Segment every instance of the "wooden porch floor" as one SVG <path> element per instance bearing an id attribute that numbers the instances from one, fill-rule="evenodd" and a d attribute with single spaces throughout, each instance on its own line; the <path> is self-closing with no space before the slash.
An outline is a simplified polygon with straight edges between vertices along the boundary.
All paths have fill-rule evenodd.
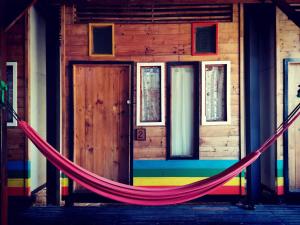
<path id="1" fill-rule="evenodd" d="M 10 210 L 9 225 L 51 225 L 107 225 L 148 225 L 152 224 L 159 225 L 187 225 L 191 224 L 212 225 L 224 224 L 231 225 L 252 225 L 256 224 L 263 225 L 300 225 L 300 205 L 257 205 L 255 210 L 246 210 L 233 205 L 225 204 L 213 204 L 203 205 L 191 204 L 162 207 L 147 207 L 133 206 L 118 204 L 108 204 L 106 205 L 81 207 L 83 206 L 65 207 L 33 207 L 21 210 L 13 209 Z"/>

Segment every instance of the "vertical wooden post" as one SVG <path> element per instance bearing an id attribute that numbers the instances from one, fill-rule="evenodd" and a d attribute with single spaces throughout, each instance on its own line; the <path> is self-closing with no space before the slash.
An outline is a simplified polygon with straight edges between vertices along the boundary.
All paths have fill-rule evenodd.
<path id="1" fill-rule="evenodd" d="M 59 38 L 60 16 L 59 18 L 60 6 L 53 6 L 49 5 L 47 9 L 51 11 L 46 17 L 46 56 L 47 60 L 46 64 L 47 101 L 47 140 L 54 148 L 59 149 L 60 147 L 60 103 L 60 65 Z M 47 204 L 54 205 L 60 205 L 60 171 L 53 166 L 48 160 L 47 162 L 47 180 L 46 184 L 47 190 Z"/>
<path id="2" fill-rule="evenodd" d="M 0 112 L 0 183 L 0 225 L 7 225 L 8 198 L 7 195 L 7 154 L 6 131 L 6 115 L 5 111 L 1 107 Z M 4 21 L 5 1 L 0 1 L 0 78 L 5 81 L 6 79 L 6 58 L 5 54 L 6 54 L 5 42 Z"/>

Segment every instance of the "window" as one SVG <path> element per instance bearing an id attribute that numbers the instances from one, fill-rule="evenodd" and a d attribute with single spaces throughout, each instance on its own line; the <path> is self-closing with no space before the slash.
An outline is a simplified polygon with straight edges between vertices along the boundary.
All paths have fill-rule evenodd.
<path id="1" fill-rule="evenodd" d="M 114 24 L 95 24 L 91 23 L 93 24 L 89 24 L 89 55 L 92 56 L 114 56 Z"/>
<path id="2" fill-rule="evenodd" d="M 231 120 L 230 111 L 230 62 L 226 61 L 212 61 L 210 62 L 202 62 L 202 74 L 201 72 L 202 80 L 202 125 L 221 125 L 230 124 L 230 118 Z"/>
<path id="3" fill-rule="evenodd" d="M 199 64 L 191 62 L 192 63 L 185 62 L 177 63 L 168 63 L 168 115 L 168 121 L 167 136 L 169 140 L 167 141 L 168 145 L 168 157 L 172 159 L 185 158 L 198 158 L 199 153 L 198 149 L 199 143 L 199 115 L 198 111 L 199 105 L 199 87 L 198 83 L 199 71 Z"/>
<path id="4" fill-rule="evenodd" d="M 163 125 L 165 124 L 164 101 L 164 81 L 165 67 L 163 63 L 138 63 L 137 66 L 137 126 L 150 126 Z"/>
<path id="5" fill-rule="evenodd" d="M 6 73 L 8 89 L 7 93 L 7 97 L 8 101 L 15 111 L 17 112 L 17 62 L 7 62 L 6 65 Z M 14 119 L 12 114 L 11 113 L 7 113 L 7 126 L 17 126 L 17 121 Z"/>
<path id="6" fill-rule="evenodd" d="M 192 55 L 213 55 L 218 53 L 218 24 L 216 23 L 193 23 L 192 26 Z"/>

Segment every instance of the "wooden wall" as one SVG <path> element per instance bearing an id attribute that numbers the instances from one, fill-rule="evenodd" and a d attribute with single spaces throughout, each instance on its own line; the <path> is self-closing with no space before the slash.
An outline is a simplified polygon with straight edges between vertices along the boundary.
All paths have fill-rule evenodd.
<path id="1" fill-rule="evenodd" d="M 277 88 L 277 124 L 281 124 L 283 117 L 283 92 L 284 94 L 283 85 L 283 58 L 300 58 L 300 29 L 290 20 L 288 18 L 281 10 L 277 8 L 276 15 L 276 31 L 277 53 L 276 51 L 277 57 L 277 75 L 276 82 Z M 278 170 L 277 174 L 279 174 L 277 178 L 277 191 L 279 194 L 283 194 L 283 139 L 279 138 L 277 142 L 277 170 Z"/>
<path id="2" fill-rule="evenodd" d="M 234 4 L 233 23 L 219 23 L 219 54 L 215 56 L 191 56 L 191 24 L 115 24 L 115 57 L 88 57 L 88 24 L 74 24 L 72 20 L 73 14 L 71 7 L 62 7 L 62 65 L 64 65 L 62 72 L 62 97 L 63 103 L 62 107 L 63 117 L 63 144 L 64 154 L 68 155 L 68 147 L 69 139 L 68 132 L 69 127 L 68 120 L 71 109 L 69 105 L 70 98 L 69 97 L 68 63 L 72 60 L 121 61 L 148 62 L 190 61 L 221 60 L 227 60 L 231 61 L 231 102 L 232 125 L 219 126 L 200 126 L 200 159 L 238 159 L 240 155 L 240 143 L 239 132 L 240 132 L 239 107 L 239 15 L 238 6 Z M 165 159 L 166 155 L 166 129 L 163 125 L 162 127 L 146 127 L 147 131 L 147 140 L 143 142 L 134 141 L 134 159 Z M 136 98 L 132 104 L 136 105 Z"/>
<path id="3" fill-rule="evenodd" d="M 25 137 L 22 131 L 16 127 L 8 127 L 7 131 L 8 133 L 7 137 L 8 143 L 8 175 L 9 195 L 28 195 L 28 186 L 26 181 L 27 177 L 28 155 L 26 152 L 25 141 Z M 7 61 L 13 61 L 17 62 L 17 74 L 18 72 L 17 81 L 17 104 L 18 106 L 17 111 L 21 118 L 25 119 L 25 75 L 25 41 L 26 43 L 25 27 L 26 21 L 24 16 L 7 32 Z"/>

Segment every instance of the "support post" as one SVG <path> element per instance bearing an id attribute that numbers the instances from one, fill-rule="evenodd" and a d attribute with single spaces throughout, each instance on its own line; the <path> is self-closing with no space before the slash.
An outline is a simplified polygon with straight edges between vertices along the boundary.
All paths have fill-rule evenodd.
<path id="1" fill-rule="evenodd" d="M 7 180 L 7 145 L 6 141 L 7 137 L 6 122 L 6 113 L 2 107 L 0 110 L 0 225 L 7 225 L 8 221 L 8 200 L 7 185 L 8 187 Z M 0 78 L 6 82 L 6 54 L 4 24 L 5 1 L 3 0 L 0 3 Z"/>
<path id="2" fill-rule="evenodd" d="M 245 73 L 245 82 L 246 122 L 246 153 L 248 154 L 256 150 L 260 145 L 260 115 L 259 76 L 259 42 L 258 27 L 257 29 L 258 24 L 255 18 L 256 8 L 252 5 L 245 4 Z M 247 168 L 246 176 L 247 182 L 247 196 L 248 204 L 252 205 L 259 199 L 260 195 L 260 160 L 258 160 Z"/>
<path id="3" fill-rule="evenodd" d="M 55 149 L 59 150 L 60 146 L 60 50 L 60 42 L 59 38 L 60 32 L 60 7 L 58 6 L 48 5 L 47 8 L 49 12 L 46 16 L 46 56 L 47 60 L 46 64 L 47 102 L 47 140 Z M 47 162 L 47 180 L 46 184 L 47 190 L 47 205 L 60 205 L 60 171 L 53 166 L 48 160 Z"/>
<path id="4" fill-rule="evenodd" d="M 276 94 L 275 79 L 276 79 L 274 71 L 276 66 L 275 61 L 275 20 L 275 6 L 271 4 L 245 4 L 245 17 L 244 21 L 245 29 L 245 43 L 244 47 L 245 51 L 245 101 L 246 105 L 245 109 L 246 117 L 246 153 L 248 154 L 256 150 L 275 130 L 276 116 L 275 98 Z M 247 198 L 249 206 L 253 205 L 262 198 L 262 187 L 270 187 L 271 191 L 275 184 L 275 149 L 273 144 L 268 153 L 264 154 L 259 160 L 248 167 L 246 175 L 247 181 Z"/>

